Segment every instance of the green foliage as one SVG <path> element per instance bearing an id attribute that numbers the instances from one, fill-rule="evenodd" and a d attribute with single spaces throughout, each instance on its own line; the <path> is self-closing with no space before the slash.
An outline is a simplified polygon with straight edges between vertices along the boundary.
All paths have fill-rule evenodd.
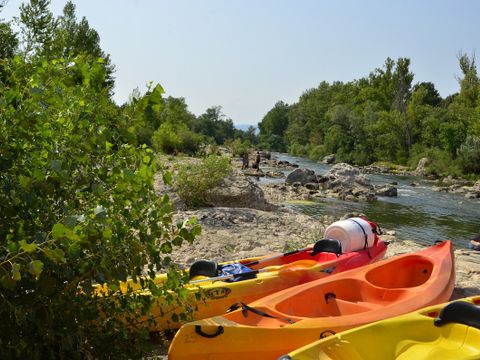
<path id="1" fill-rule="evenodd" d="M 13 57 L 17 49 L 19 42 L 16 34 L 11 27 L 9 22 L 7 23 L 0 21 L 0 60 Z"/>
<path id="2" fill-rule="evenodd" d="M 8 62 L 8 86 L 0 88 L 0 204 L 0 319 L 0 339 L 3 358 L 75 358 L 138 357 L 147 338 L 144 330 L 132 326 L 153 301 L 150 297 L 99 298 L 93 295 L 93 283 L 105 283 L 113 289 L 129 276 L 137 277 L 146 268 L 151 276 L 168 265 L 172 245 L 193 240 L 198 229 L 194 223 L 173 223 L 169 197 L 158 198 L 153 188 L 153 175 L 157 171 L 154 153 L 146 147 L 137 148 L 125 142 L 128 137 L 127 123 L 113 103 L 103 85 L 106 75 L 102 60 L 80 56 L 72 59 L 53 59 L 39 58 L 30 64 L 17 57 Z M 181 285 L 181 279 L 159 287 L 151 282 L 142 283 L 153 293 L 162 294 Z"/>
<path id="3" fill-rule="evenodd" d="M 427 157 L 430 161 L 426 168 L 426 174 L 436 176 L 449 176 L 447 175 L 459 176 L 461 173 L 461 169 L 457 161 L 452 158 L 448 151 L 443 150 L 439 148 L 426 148 L 422 146 L 415 146 L 412 151 L 412 156 L 409 162 L 410 168 L 416 168 L 419 160 L 424 157 Z"/>
<path id="4" fill-rule="evenodd" d="M 338 82 L 329 83 L 321 82 L 318 87 L 305 91 L 300 97 L 298 102 L 289 106 L 281 102 L 277 103 L 267 114 L 259 125 L 260 131 L 260 145 L 266 148 L 279 150 L 285 147 L 291 155 L 306 156 L 315 160 L 329 154 L 336 154 L 337 161 L 342 161 L 363 165 L 378 161 L 385 161 L 401 164 L 411 163 L 419 154 L 419 148 L 423 154 L 431 150 L 437 160 L 431 170 L 438 173 L 459 172 L 458 163 L 454 161 L 461 145 L 465 143 L 467 134 L 480 136 L 479 106 L 480 82 L 477 73 L 475 58 L 460 54 L 459 63 L 463 76 L 459 80 L 461 93 L 451 95 L 445 99 L 441 98 L 433 83 L 425 82 L 419 83 L 412 87 L 414 75 L 410 70 L 410 58 L 401 58 L 394 60 L 387 58 L 382 68 L 377 68 L 366 77 L 346 83 Z M 465 156 L 461 167 L 466 171 L 472 168 L 474 157 Z"/>
<path id="5" fill-rule="evenodd" d="M 180 165 L 176 176 L 175 183 L 179 195 L 188 207 L 210 206 L 209 191 L 220 184 L 222 180 L 231 174 L 232 170 L 229 157 L 211 155 L 198 162 L 185 163 Z"/>
<path id="6" fill-rule="evenodd" d="M 182 124 L 176 126 L 169 122 L 164 122 L 154 133 L 152 139 L 152 146 L 158 151 L 167 154 L 175 154 L 180 153 L 195 154 L 199 148 L 199 146 L 203 139 L 201 136 L 189 130 L 186 125 Z"/>
<path id="7" fill-rule="evenodd" d="M 283 152 L 286 152 L 286 144 L 284 138 L 285 133 L 288 127 L 289 121 L 289 106 L 281 101 L 278 101 L 275 105 L 264 117 L 259 124 L 260 134 L 260 140 L 264 147 L 268 150 Z"/>
<path id="8" fill-rule="evenodd" d="M 242 142 L 240 138 L 238 138 L 234 140 L 227 141 L 225 145 L 232 151 L 233 156 L 242 156 L 249 153 L 250 151 L 251 145 L 249 141 L 246 141 Z"/>
<path id="9" fill-rule="evenodd" d="M 24 46 L 23 51 L 26 56 L 41 55 L 51 54 L 54 38 L 54 34 L 57 24 L 57 22 L 50 10 L 49 11 L 50 0 L 31 0 L 27 3 L 22 3 L 20 6 L 20 11 L 19 24 L 23 40 L 22 42 Z"/>
<path id="10" fill-rule="evenodd" d="M 465 142 L 461 145 L 457 151 L 458 157 L 459 162 L 464 172 L 469 173 L 480 174 L 480 136 L 467 136 Z"/>

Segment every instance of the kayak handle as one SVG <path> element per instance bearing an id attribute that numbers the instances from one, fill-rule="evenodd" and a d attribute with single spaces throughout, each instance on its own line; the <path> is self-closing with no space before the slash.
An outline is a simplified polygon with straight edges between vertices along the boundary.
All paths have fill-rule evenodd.
<path id="1" fill-rule="evenodd" d="M 474 304 L 464 301 L 457 301 L 449 304 L 444 307 L 441 311 L 439 315 L 434 321 L 434 325 L 438 327 L 450 323 L 457 323 L 462 324 L 480 329 L 480 308 Z"/>
<path id="2" fill-rule="evenodd" d="M 323 331 L 320 335 L 320 339 L 323 339 L 331 335 L 336 335 L 336 332 L 332 330 L 327 330 Z"/>
<path id="3" fill-rule="evenodd" d="M 214 338 L 224 333 L 224 329 L 223 326 L 218 326 L 217 330 L 214 333 L 210 334 L 203 332 L 200 325 L 196 325 L 195 328 L 195 332 L 199 335 L 206 338 Z"/>

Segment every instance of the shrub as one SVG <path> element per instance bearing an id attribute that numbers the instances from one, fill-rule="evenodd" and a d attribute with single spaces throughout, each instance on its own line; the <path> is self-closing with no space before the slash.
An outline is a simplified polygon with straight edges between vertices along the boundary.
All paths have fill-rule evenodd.
<path id="1" fill-rule="evenodd" d="M 249 153 L 250 147 L 250 143 L 248 140 L 243 142 L 238 138 L 234 140 L 226 141 L 225 145 L 232 151 L 233 156 L 242 156 Z"/>
<path id="2" fill-rule="evenodd" d="M 182 144 L 182 140 L 178 134 L 176 129 L 170 122 L 163 123 L 153 134 L 152 142 L 154 149 L 160 152 L 167 154 L 173 154 L 179 152 Z"/>
<path id="3" fill-rule="evenodd" d="M 180 198 L 185 202 L 187 206 L 192 207 L 206 206 L 210 205 L 209 201 L 208 192 L 220 184 L 223 179 L 231 174 L 232 170 L 229 157 L 210 155 L 200 162 L 190 163 L 186 163 L 179 166 L 178 173 L 176 177 L 176 184 Z"/>
<path id="4" fill-rule="evenodd" d="M 480 174 L 480 136 L 467 136 L 465 142 L 461 145 L 457 151 L 458 159 L 460 165 L 465 172 L 469 173 Z"/>
<path id="5" fill-rule="evenodd" d="M 153 189 L 153 176 L 156 171 L 156 162 L 152 151 L 146 147 L 136 148 L 120 140 L 127 127 L 104 87 L 105 73 L 102 60 L 80 57 L 73 59 L 48 60 L 42 58 L 30 64 L 17 57 L 9 65 L 11 74 L 7 80 L 8 86 L 0 87 L 0 239 L 0 341 L 3 358 L 48 359 L 65 358 L 140 358 L 148 334 L 144 328 L 133 326 L 148 309 L 153 300 L 152 296 L 95 297 L 93 283 L 104 283 L 112 289 L 117 289 L 121 281 L 129 277 L 137 277 L 146 270 L 152 277 L 159 270 L 169 266 L 169 254 L 174 246 L 193 239 L 199 228 L 186 222 L 172 223 L 171 205 L 167 196 L 159 198 Z M 170 281 L 161 288 L 151 281 L 141 283 L 152 294 L 160 296 L 178 288 L 183 279 L 177 272 L 169 271 Z M 165 181 L 169 181 L 170 175 L 164 174 Z"/>

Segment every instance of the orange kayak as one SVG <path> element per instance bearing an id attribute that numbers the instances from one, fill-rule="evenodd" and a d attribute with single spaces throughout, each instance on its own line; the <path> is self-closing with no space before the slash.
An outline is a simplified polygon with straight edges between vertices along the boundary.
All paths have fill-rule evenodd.
<path id="1" fill-rule="evenodd" d="M 169 359 L 221 359 L 244 358 L 274 359 L 295 349 L 329 335 L 368 323 L 410 312 L 426 306 L 448 301 L 453 291 L 455 278 L 452 244 L 449 240 L 411 254 L 405 254 L 280 291 L 249 304 L 234 304 L 238 309 L 227 314 L 186 324 L 177 333 L 169 349 Z"/>

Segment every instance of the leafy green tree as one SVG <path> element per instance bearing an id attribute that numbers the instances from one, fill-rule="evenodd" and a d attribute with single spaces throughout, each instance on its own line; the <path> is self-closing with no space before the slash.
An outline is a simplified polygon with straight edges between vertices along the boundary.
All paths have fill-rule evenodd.
<path id="1" fill-rule="evenodd" d="M 0 340 L 3 358 L 139 358 L 148 335 L 139 322 L 154 300 L 151 296 L 95 297 L 94 283 L 106 283 L 111 290 L 118 289 L 120 281 L 132 276 L 136 279 L 146 268 L 150 276 L 155 276 L 156 272 L 170 266 L 169 254 L 174 246 L 193 239 L 199 228 L 188 222 L 173 223 L 168 196 L 158 197 L 153 189 L 153 175 L 157 170 L 156 155 L 146 147 L 138 148 L 124 142 L 124 119 L 120 117 L 103 84 L 106 75 L 102 60 L 79 56 L 73 59 L 53 59 L 39 58 L 34 62 L 25 62 L 18 56 L 9 62 L 8 87 L 0 87 L 0 236 Z M 157 296 L 172 296 L 168 289 L 177 289 L 182 280 L 179 274 L 170 270 L 170 280 L 162 286 L 143 279 L 141 285 Z M 169 182 L 171 176 L 165 172 L 164 181 Z"/>
<path id="2" fill-rule="evenodd" d="M 12 58 L 15 54 L 17 50 L 19 43 L 18 39 L 16 34 L 11 27 L 10 23 L 0 22 L 0 60 L 5 59 Z"/>
<path id="3" fill-rule="evenodd" d="M 76 8 L 72 1 L 68 1 L 63 10 L 63 14 L 57 19 L 53 43 L 54 51 L 60 56 L 67 58 L 76 56 L 80 54 L 87 54 L 95 58 L 104 58 L 104 66 L 107 74 L 105 82 L 105 86 L 111 90 L 113 88 L 115 67 L 111 62 L 110 56 L 103 51 L 100 46 L 100 37 L 97 31 L 89 26 L 88 20 L 84 17 L 78 23 L 75 12 Z"/>
<path id="4" fill-rule="evenodd" d="M 208 138 L 212 139 L 217 144 L 224 144 L 225 141 L 234 139 L 235 133 L 235 128 L 231 119 L 227 119 L 221 110 L 221 107 L 218 106 L 209 108 L 197 118 L 192 127 L 195 132 L 203 135 Z"/>
<path id="5" fill-rule="evenodd" d="M 424 91 L 422 100 L 423 104 L 432 106 L 433 107 L 440 105 L 443 99 L 442 98 L 432 82 L 422 82 L 415 84 L 413 88 L 413 92 L 416 92 L 423 88 Z"/>
<path id="6" fill-rule="evenodd" d="M 50 0 L 29 0 L 29 2 L 20 5 L 20 15 L 18 20 L 22 37 L 23 52 L 24 56 L 41 55 L 47 55 L 51 52 L 53 44 L 55 30 L 57 26 L 57 22 L 49 8 Z"/>
<path id="7" fill-rule="evenodd" d="M 478 99 L 480 91 L 480 80 L 478 76 L 475 62 L 475 58 L 473 55 L 470 59 L 466 53 L 461 53 L 458 57 L 460 68 L 463 74 L 463 78 L 458 79 L 460 86 L 460 92 L 457 101 L 463 105 L 469 108 L 474 108 L 478 103 Z"/>
<path id="8" fill-rule="evenodd" d="M 274 106 L 264 117 L 259 124 L 260 136 L 260 141 L 265 144 L 268 150 L 284 152 L 288 149 L 283 138 L 288 127 L 289 123 L 289 105 L 279 100 Z"/>

